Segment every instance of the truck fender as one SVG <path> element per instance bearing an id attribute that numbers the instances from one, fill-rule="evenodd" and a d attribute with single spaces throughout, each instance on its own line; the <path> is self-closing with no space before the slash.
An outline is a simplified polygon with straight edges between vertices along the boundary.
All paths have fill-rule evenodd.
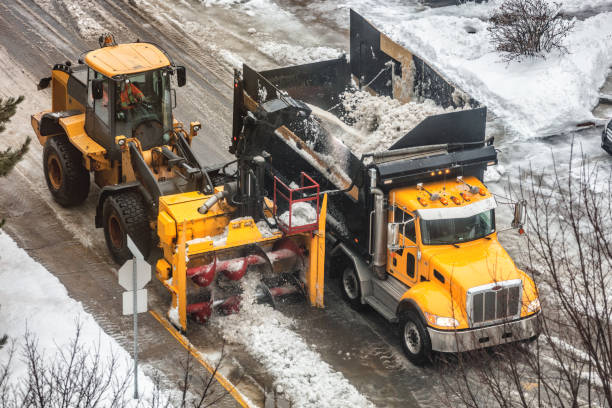
<path id="1" fill-rule="evenodd" d="M 95 228 L 102 228 L 102 218 L 104 202 L 107 197 L 122 191 L 136 190 L 141 192 L 142 188 L 139 182 L 134 181 L 132 182 L 123 184 L 115 185 L 110 185 L 103 187 L 99 195 L 98 202 L 96 207 L 95 224 Z"/>
<path id="2" fill-rule="evenodd" d="M 426 311 L 435 315 L 453 317 L 457 319 L 461 328 L 467 324 L 464 314 L 464 308 L 452 299 L 447 289 L 431 281 L 424 281 L 417 284 L 407 291 L 402 297 L 396 311 L 398 317 L 402 313 L 410 308 L 416 309 L 426 325 L 428 325 L 424 313 Z"/>
<path id="3" fill-rule="evenodd" d="M 362 299 L 361 298 L 362 303 L 365 303 L 365 297 L 370 296 L 372 291 L 371 282 L 373 276 L 370 268 L 357 253 L 344 244 L 340 242 L 332 249 L 330 256 L 344 255 L 347 261 L 353 265 L 358 276 L 360 283 Z"/>

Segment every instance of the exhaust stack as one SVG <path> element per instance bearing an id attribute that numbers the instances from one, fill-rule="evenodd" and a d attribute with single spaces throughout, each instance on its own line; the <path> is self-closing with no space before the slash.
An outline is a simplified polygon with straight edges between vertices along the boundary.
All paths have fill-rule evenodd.
<path id="1" fill-rule="evenodd" d="M 382 190 L 377 187 L 377 171 L 374 167 L 369 169 L 370 183 L 370 190 L 374 197 L 374 214 L 373 227 L 370 232 L 373 236 L 372 268 L 374 273 L 379 279 L 384 280 L 387 278 L 386 269 L 386 228 L 387 220 L 384 202 L 384 194 Z"/>

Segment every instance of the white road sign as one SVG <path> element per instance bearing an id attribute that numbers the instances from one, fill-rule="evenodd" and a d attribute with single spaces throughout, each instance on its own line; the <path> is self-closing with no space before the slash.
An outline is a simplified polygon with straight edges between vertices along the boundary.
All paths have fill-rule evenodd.
<path id="1" fill-rule="evenodd" d="M 125 289 L 129 291 L 136 289 L 142 289 L 151 279 L 151 266 L 143 260 L 137 259 L 131 259 L 122 265 L 118 272 L 119 284 Z M 136 261 L 136 288 L 133 287 L 134 280 L 133 275 L 133 265 Z"/>
<path id="2" fill-rule="evenodd" d="M 148 298 L 146 289 L 141 289 L 136 292 L 137 298 L 137 313 L 145 313 L 148 309 Z M 123 315 L 133 315 L 133 298 L 134 294 L 133 291 L 127 291 L 123 293 Z"/>

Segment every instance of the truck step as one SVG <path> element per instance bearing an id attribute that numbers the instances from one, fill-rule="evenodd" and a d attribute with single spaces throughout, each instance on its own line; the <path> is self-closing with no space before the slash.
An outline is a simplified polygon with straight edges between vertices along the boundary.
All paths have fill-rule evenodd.
<path id="1" fill-rule="evenodd" d="M 364 298 L 367 304 L 368 304 L 377 311 L 390 322 L 395 323 L 398 321 L 395 311 L 391 310 L 375 297 L 373 296 L 368 296 Z"/>

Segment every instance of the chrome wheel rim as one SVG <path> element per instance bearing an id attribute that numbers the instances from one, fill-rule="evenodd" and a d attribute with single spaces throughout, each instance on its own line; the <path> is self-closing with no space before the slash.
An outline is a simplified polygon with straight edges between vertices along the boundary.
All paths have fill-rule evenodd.
<path id="1" fill-rule="evenodd" d="M 420 352 L 421 346 L 421 340 L 419 332 L 417 327 L 415 323 L 409 320 L 404 327 L 404 342 L 407 348 L 411 353 L 416 355 Z"/>
<path id="2" fill-rule="evenodd" d="M 357 299 L 358 295 L 358 283 L 354 273 L 353 273 L 351 269 L 346 269 L 343 274 L 343 286 L 344 290 L 348 297 L 352 300 Z"/>

